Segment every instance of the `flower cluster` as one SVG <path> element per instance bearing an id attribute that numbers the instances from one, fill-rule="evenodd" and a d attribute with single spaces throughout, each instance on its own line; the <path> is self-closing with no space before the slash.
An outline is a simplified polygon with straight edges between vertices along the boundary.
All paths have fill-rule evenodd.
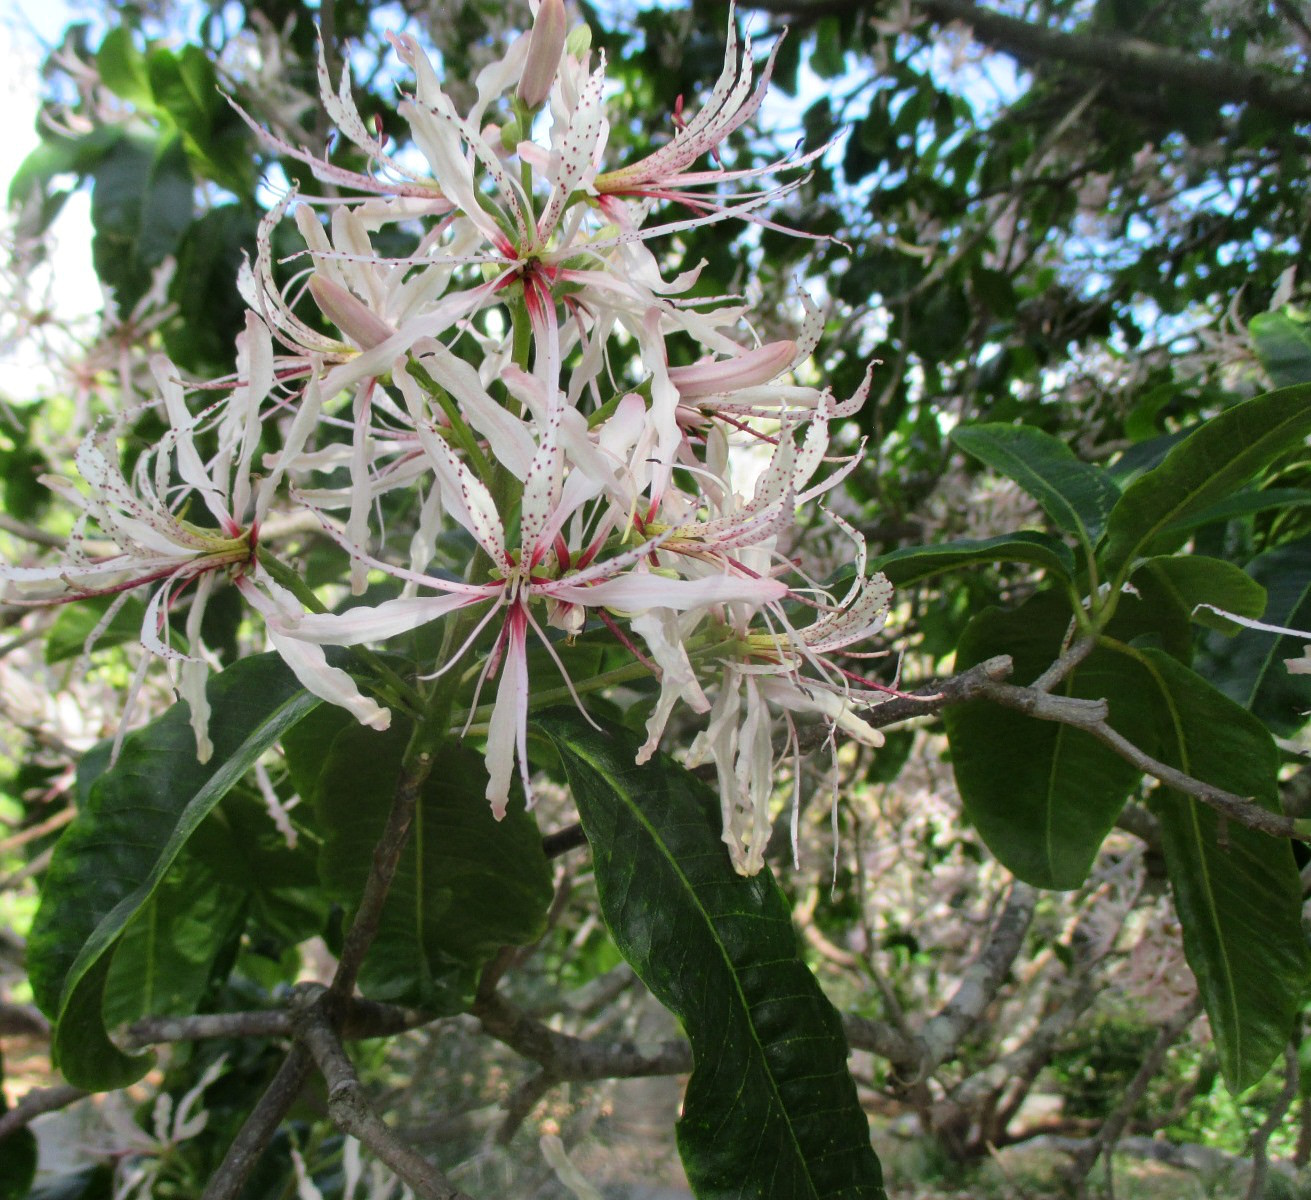
<path id="1" fill-rule="evenodd" d="M 325 655 L 325 648 L 371 645 L 439 623 L 441 652 L 420 671 L 429 688 L 472 684 L 467 729 L 486 734 L 489 803 L 503 813 L 516 776 L 531 801 L 527 732 L 535 645 L 557 665 L 578 700 L 590 681 L 568 681 L 558 646 L 591 630 L 616 639 L 637 668 L 660 681 L 641 758 L 650 757 L 680 702 L 706 718 L 690 754 L 716 764 L 724 810 L 724 839 L 740 872 L 759 870 L 769 832 L 777 713 L 795 747 L 794 714 L 810 714 L 829 730 L 877 746 L 881 735 L 858 714 L 884 690 L 850 666 L 856 647 L 883 627 L 891 593 L 885 578 L 867 571 L 860 535 L 834 515 L 834 533 L 851 541 L 856 572 L 837 595 L 808 579 L 785 553 L 799 517 L 859 463 L 830 454 L 830 426 L 863 404 L 870 379 L 849 399 L 796 382 L 793 372 L 813 353 L 823 320 L 809 298 L 796 339 L 759 342 L 740 297 L 705 298 L 694 290 L 700 268 L 668 271 L 650 241 L 732 218 L 773 226 L 765 211 L 801 181 L 775 182 L 779 171 L 803 166 L 824 148 L 755 170 L 720 166 L 719 147 L 760 108 L 773 60 L 755 77 L 749 38 L 740 43 L 731 15 L 725 66 L 705 103 L 659 149 L 635 162 L 608 165 L 605 61 L 594 60 L 585 26 L 569 31 L 562 0 L 540 0 L 532 29 L 478 75 L 473 106 L 460 114 L 415 39 L 399 33 L 391 41 L 415 82 L 398 107 L 417 153 L 393 154 L 355 108 L 348 70 L 336 86 L 321 66 L 323 104 L 341 132 L 373 165 L 359 174 L 265 134 L 334 193 L 311 201 L 290 193 L 262 222 L 258 255 L 239 280 L 250 309 L 235 382 L 219 402 L 192 415 L 176 372 L 162 359 L 155 370 L 169 432 L 126 478 L 117 465 L 114 427 L 94 432 L 77 457 L 85 491 L 54 481 L 85 513 L 62 565 L 2 570 L 16 592 L 41 601 L 153 587 L 142 631 L 144 647 L 174 664 L 206 753 L 200 613 L 215 578 L 232 577 L 305 687 L 380 728 L 391 714 Z M 348 555 L 352 597 L 385 576 L 397 580 L 387 600 L 322 613 L 267 552 L 261 536 L 273 502 L 311 512 Z M 291 214 L 306 244 L 304 271 L 280 285 L 271 232 Z M 438 543 L 454 534 L 471 549 L 461 578 L 439 566 Z M 407 554 L 396 554 L 382 513 L 414 512 Z M 169 612 L 194 580 L 183 650 L 168 636 Z M 111 552 L 91 555 L 80 548 L 83 521 L 94 521 Z M 735 479 L 749 459 L 768 460 L 750 485 Z M 477 707 L 495 681 L 489 712 Z"/>

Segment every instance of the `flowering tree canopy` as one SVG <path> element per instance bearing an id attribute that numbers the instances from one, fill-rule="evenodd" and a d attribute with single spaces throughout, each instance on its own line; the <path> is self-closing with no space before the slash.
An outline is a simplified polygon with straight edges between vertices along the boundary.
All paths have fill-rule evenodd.
<path id="1" fill-rule="evenodd" d="M 1146 994 L 1173 970 L 1186 982 L 1159 1002 L 1171 1041 L 1204 1011 L 1219 1077 L 1234 1094 L 1260 1084 L 1296 1039 L 1311 972 L 1302 925 L 1304 814 L 1282 796 L 1309 710 L 1305 449 L 1311 428 L 1311 355 L 1288 273 L 1247 324 L 1231 305 L 1193 349 L 1208 387 L 1118 413 L 1069 363 L 1018 363 L 1023 308 L 1043 300 L 1041 251 L 1018 207 L 1098 92 L 1077 101 L 1001 202 L 947 249 L 942 213 L 899 214 L 878 234 L 854 192 L 820 205 L 838 161 L 853 179 L 881 127 L 902 124 L 878 98 L 844 131 L 827 96 L 809 107 L 801 141 L 779 137 L 775 77 L 796 91 L 796 42 L 729 7 L 715 18 L 724 58 L 695 91 L 655 103 L 607 30 L 542 0 L 460 54 L 415 22 L 362 23 L 354 45 L 324 21 L 285 79 L 277 64 L 309 26 L 263 24 L 244 73 L 115 28 L 92 55 L 64 47 L 61 68 L 78 84 L 13 186 L 26 221 L 43 226 L 62 172 L 93 179 L 97 265 L 114 294 L 107 335 L 73 378 L 74 437 L 42 456 L 42 527 L 12 516 L 0 576 L 7 617 L 82 696 L 113 656 L 95 726 L 63 767 L 78 808 L 41 873 L 25 964 L 56 1068 L 80 1095 L 168 1079 L 171 1098 L 116 1173 L 116 1196 L 151 1194 L 180 1144 L 203 1140 L 206 1104 L 243 1071 L 243 1111 L 189 1187 L 210 1200 L 247 1194 L 263 1151 L 306 1196 L 330 1187 L 313 1141 L 278 1134 L 311 1075 L 322 1076 L 349 1196 L 363 1177 L 359 1144 L 418 1196 L 466 1196 L 468 1161 L 438 1167 L 378 1116 L 343 1043 L 471 1016 L 482 1031 L 537 1064 L 506 1137 L 556 1083 L 675 1072 L 689 1076 L 675 1133 L 687 1181 L 698 1196 L 885 1197 L 866 1115 L 880 1091 L 913 1104 L 924 1127 L 962 1158 L 997 1143 L 1118 953 L 1125 987 Z M 943 786 L 924 783 L 912 816 L 877 819 L 924 881 L 945 838 L 988 865 L 987 941 L 954 965 L 955 991 L 934 1011 L 908 1011 L 876 960 L 876 923 L 864 915 L 833 941 L 797 879 L 821 861 L 831 907 L 903 869 L 862 842 L 871 794 L 898 777 L 913 742 L 949 757 L 959 806 L 940 816 Z M 557 1029 L 512 1000 L 512 973 L 544 948 L 582 982 L 591 932 L 562 933 L 576 878 L 551 862 L 588 847 L 590 929 L 679 1023 L 686 1039 L 653 1049 Z M 1075 906 L 1057 955 L 1071 979 L 1003 1020 L 998 997 L 1040 908 L 1039 888 Z M 923 295 L 967 280 L 970 347 L 935 360 Z M 257 1069 L 223 1052 L 159 1059 L 148 1045 L 252 1036 L 288 1043 Z M 1151 871 L 1168 879 L 1176 938 L 1117 950 L 1142 921 Z M 938 171 L 987 208 L 992 185 L 942 144 Z M 188 298 L 188 262 L 223 275 L 211 326 Z M 540 1153 L 575 1195 L 595 1194 L 546 1125 Z M 821 988 L 817 961 L 863 966 L 873 992 Z M 910 517 L 915 480 L 955 453 L 964 465 Z M 1124 1130 L 1115 1114 L 1073 1158 L 1085 1173 Z M 925 272 L 896 294 L 878 265 L 894 249 Z M 166 187 L 185 197 L 186 222 L 150 224 Z M 994 1014 L 995 1057 L 973 1064 L 968 1041 Z M 847 1061 L 852 1048 L 885 1061 L 878 1089 Z M 113 250 L 127 196 L 139 197 L 127 249 Z M 912 111 L 891 141 L 932 148 Z M 910 37 L 912 6 L 868 35 Z M 222 198 L 190 224 L 197 182 Z M 1100 350 L 1128 356 L 1127 322 Z M 1004 358 L 1013 374 L 999 391 L 985 377 Z"/>

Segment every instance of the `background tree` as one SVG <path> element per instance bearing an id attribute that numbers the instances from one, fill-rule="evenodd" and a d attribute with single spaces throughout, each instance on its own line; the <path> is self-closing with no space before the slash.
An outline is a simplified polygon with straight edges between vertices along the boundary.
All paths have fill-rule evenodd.
<path id="1" fill-rule="evenodd" d="M 822 752 L 804 766 L 799 866 L 789 864 L 785 791 L 771 859 L 812 968 L 842 1013 L 865 1108 L 883 1119 L 907 1112 L 950 1160 L 981 1160 L 995 1147 L 1043 1136 L 1064 1152 L 1072 1187 L 1118 1144 L 1161 1154 L 1143 1135 L 1204 1143 L 1253 1167 L 1240 1188 L 1260 1196 L 1274 1156 L 1290 1177 L 1311 1155 L 1311 1123 L 1297 1087 L 1306 952 L 1300 917 L 1308 792 L 1300 763 L 1311 685 L 1284 667 L 1303 641 L 1233 622 L 1311 629 L 1311 531 L 1307 530 L 1310 348 L 1297 273 L 1307 223 L 1308 23 L 1295 3 L 758 4 L 749 20 L 760 41 L 789 23 L 773 81 L 790 98 L 726 146 L 731 168 L 831 142 L 807 180 L 770 216 L 810 241 L 749 224 L 731 238 L 721 225 L 680 233 L 681 257 L 704 263 L 696 294 L 748 292 L 776 316 L 760 338 L 794 336 L 798 278 L 814 291 L 825 316 L 815 378 L 843 398 L 883 359 L 847 444 L 864 455 L 832 502 L 899 590 L 884 646 L 900 656 L 900 696 L 865 714 L 889 741 L 839 758 L 836 861 L 827 803 L 830 769 Z M 104 1025 L 129 1024 L 128 1046 L 178 1046 L 157 1086 L 178 1118 L 141 1115 L 147 1135 L 120 1161 L 158 1194 L 196 1195 L 218 1175 L 253 1171 L 248 1195 L 311 1175 L 325 1195 L 353 1188 L 354 1134 L 418 1190 L 424 1150 L 475 1196 L 510 1165 L 488 1165 L 489 1130 L 508 1143 L 526 1120 L 574 1144 L 605 1107 L 604 1080 L 687 1072 L 688 1046 L 652 1015 L 619 951 L 633 961 L 635 934 L 598 900 L 622 873 L 598 824 L 614 800 L 583 767 L 589 734 L 565 723 L 539 763 L 562 790 L 538 810 L 545 855 L 534 870 L 555 891 L 536 949 L 503 950 L 450 977 L 451 997 L 394 972 L 403 949 L 359 977 L 365 1000 L 325 1022 L 318 993 L 276 991 L 341 952 L 342 907 L 350 911 L 366 860 L 341 849 L 383 833 L 384 809 L 353 804 L 371 767 L 400 752 L 308 716 L 285 739 L 285 758 L 255 765 L 187 839 L 184 856 L 115 946 L 102 1013 Z M 74 414 L 131 411 L 153 397 L 148 354 L 161 347 L 195 378 L 228 372 L 244 315 L 235 272 L 272 194 L 307 169 L 243 123 L 220 89 L 285 144 L 365 167 L 316 98 L 315 18 L 331 72 L 350 57 L 361 111 L 402 152 L 385 30 L 401 21 L 443 54 L 444 85 L 462 104 L 478 72 L 527 18 L 498 4 L 132 9 L 77 27 L 51 60 L 43 140 L 11 187 L 26 267 L 72 185 L 91 187 L 95 262 L 110 301 L 95 342 L 42 405 L 10 405 L 3 496 L 12 558 L 52 541 L 65 520 L 33 478 L 61 468 Z M 78 654 L 98 618 L 86 605 L 50 614 L 7 608 L 6 701 L 15 729 L 6 887 L 44 890 L 51 913 L 59 889 L 49 844 L 81 788 L 82 802 L 105 758 L 80 753 L 95 734 L 112 734 L 141 613 L 104 630 L 89 673 Z M 725 12 L 718 3 L 632 13 L 620 6 L 579 6 L 619 88 L 612 104 L 612 152 L 636 157 L 693 111 L 722 55 Z M 205 628 L 235 698 L 262 670 L 232 591 L 217 593 Z M 267 532 L 317 585 L 339 577 L 336 548 L 303 521 Z M 502 1157 L 519 1164 L 517 1180 L 558 1195 L 568 1171 L 546 1177 L 535 1147 Z M 387 1052 L 342 1054 L 339 1039 L 414 1029 Z M 68 692 L 93 716 L 84 728 L 18 677 Z M 620 691 L 604 715 L 640 726 L 650 695 Z M 161 717 L 138 752 L 157 768 L 179 718 Z M 846 544 L 797 537 L 842 583 Z M 31 1092 L 0 1130 L 80 1093 Z M 528 937 L 533 901 L 486 946 Z M 161 786 L 208 786 L 186 755 Z M 142 408 L 133 429 L 141 447 L 162 431 L 154 409 Z M 387 515 L 402 543 L 419 515 L 401 504 Z M 71 1194 L 96 1195 L 105 1169 L 89 1165 Z M 396 1143 L 369 1115 L 389 1107 L 406 1136 Z M 19 1137 L 4 1142 L 11 1178 L 31 1149 Z M 203 1131 L 185 1125 L 184 1096 L 209 1114 Z M 589 853 L 563 799 L 565 784 L 582 810 Z M 281 837 L 266 817 L 301 796 Z M 78 1015 L 48 1011 L 58 1046 Z M 26 1032 L 44 1020 L 20 1005 L 10 1019 Z M 172 700 L 162 688 L 143 702 L 153 715 Z"/>

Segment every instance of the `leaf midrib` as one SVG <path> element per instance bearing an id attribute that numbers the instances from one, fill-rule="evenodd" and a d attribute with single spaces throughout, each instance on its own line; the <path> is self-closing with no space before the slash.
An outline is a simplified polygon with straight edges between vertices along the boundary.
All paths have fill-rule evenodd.
<path id="1" fill-rule="evenodd" d="M 752 1018 L 750 1007 L 743 992 L 733 963 L 715 929 L 712 919 L 702 903 L 694 887 L 645 814 L 629 797 L 627 789 L 619 786 L 616 778 L 594 758 L 572 743 L 564 743 L 570 754 L 584 761 L 607 782 L 616 795 L 621 796 L 625 805 L 648 834 L 690 897 L 697 912 L 701 914 L 727 970 L 737 997 L 777 1108 L 782 1116 L 797 1158 L 813 1194 L 818 1197 L 819 1191 L 811 1175 L 806 1158 L 795 1132 Z"/>

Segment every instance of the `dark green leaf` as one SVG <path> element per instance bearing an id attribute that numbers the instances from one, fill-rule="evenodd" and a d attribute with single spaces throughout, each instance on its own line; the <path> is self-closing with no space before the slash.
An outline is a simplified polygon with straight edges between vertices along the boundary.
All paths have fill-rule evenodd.
<path id="1" fill-rule="evenodd" d="M 1236 1093 L 1258 1082 L 1287 1043 L 1303 1003 L 1311 965 L 1301 923 L 1301 886 L 1289 843 L 1220 819 L 1215 812 L 1187 795 L 1162 787 L 1154 799 L 1171 883 L 1183 931 L 1185 953 L 1199 984 L 1227 1086 Z M 1150 699 L 1157 716 L 1158 758 L 1194 777 L 1277 810 L 1278 752 L 1262 724 L 1189 669 L 1159 651 L 1147 650 L 1137 656 L 1150 673 Z"/>
<path id="2" fill-rule="evenodd" d="M 677 1130 L 679 1149 L 694 1192 L 703 1200 L 834 1198 L 884 1200 L 880 1167 L 869 1143 L 868 1126 L 845 1062 L 847 1050 L 839 1018 L 801 959 L 786 900 L 767 869 L 751 879 L 736 875 L 722 841 L 718 800 L 703 783 L 662 755 L 639 767 L 633 761 L 641 738 L 620 729 L 597 732 L 572 710 L 558 710 L 534 719 L 561 756 L 593 854 L 602 913 L 619 949 L 657 998 L 679 1018 L 693 1047 L 694 1065 Z"/>
<path id="3" fill-rule="evenodd" d="M 372 998 L 416 1005 L 441 1014 L 462 1010 L 470 1001 L 477 970 L 501 945 L 529 943 L 541 935 L 553 888 L 536 821 L 518 804 L 498 823 L 485 797 L 487 775 L 481 756 L 456 745 L 441 751 L 421 796 L 412 831 L 399 865 L 377 935 L 361 970 L 360 989 Z M 320 871 L 331 894 L 350 908 L 357 904 L 370 864 L 369 850 L 381 835 L 401 771 L 409 731 L 400 724 L 381 734 L 351 722 L 334 737 L 311 794 L 322 842 Z"/>
<path id="4" fill-rule="evenodd" d="M 1120 491 L 1102 469 L 1077 459 L 1066 443 L 1033 427 L 998 423 L 957 427 L 950 436 L 962 449 L 1019 485 L 1038 502 L 1057 527 L 1080 538 L 1090 548 L 1096 544 Z"/>
<path id="5" fill-rule="evenodd" d="M 1186 519 L 1165 529 L 1167 535 L 1185 532 L 1210 524 L 1274 509 L 1302 507 L 1311 505 L 1311 491 L 1292 488 L 1270 488 L 1261 490 L 1247 491 L 1234 495 L 1191 515 Z"/>
<path id="6" fill-rule="evenodd" d="M 1305 640 L 1245 628 L 1232 638 L 1209 637 L 1204 644 L 1204 675 L 1240 706 L 1247 709 L 1278 735 L 1291 736 L 1306 723 L 1306 715 L 1311 709 L 1311 676 L 1289 674 L 1284 659 L 1300 655 Z M 1268 599 L 1263 618 L 1266 623 L 1299 630 L 1311 630 L 1311 539 L 1302 539 L 1263 553 L 1247 563 L 1244 571 L 1256 585 L 1266 588 Z"/>
<path id="7" fill-rule="evenodd" d="M 954 772 L 967 815 L 997 858 L 1013 873 L 1038 887 L 1068 889 L 1081 886 L 1103 841 L 1138 782 L 1141 774 L 1086 733 L 1063 724 L 1035 719 L 985 700 L 949 707 L 944 713 Z M 1069 626 L 1069 606 L 1053 593 L 1041 593 L 1015 611 L 988 609 L 977 615 L 966 629 L 957 650 L 957 669 L 965 669 L 1000 653 L 1014 659 L 1013 682 L 1027 684 L 1041 674 L 1059 654 Z M 1110 701 L 1110 723 L 1128 737 L 1151 716 L 1139 672 L 1118 655 L 1096 650 L 1061 686 L 1060 694 Z"/>
<path id="8" fill-rule="evenodd" d="M 1233 492 L 1286 451 L 1302 444 L 1311 428 L 1311 385 L 1301 385 L 1262 395 L 1228 409 L 1204 424 L 1168 453 L 1160 465 L 1140 476 L 1127 488 L 1110 514 L 1104 560 L 1107 576 L 1115 575 L 1165 531 L 1180 525 Z"/>
<path id="9" fill-rule="evenodd" d="M 149 1069 L 150 1055 L 126 1056 L 109 1041 L 101 1009 L 103 990 L 115 948 L 132 917 L 148 902 L 193 832 L 227 791 L 280 736 L 320 702 L 304 691 L 275 655 L 263 655 L 238 662 L 211 680 L 207 692 L 212 710 L 210 728 L 215 751 L 207 764 L 198 763 L 185 703 L 126 739 L 117 763 L 94 782 L 88 804 L 57 844 L 28 943 L 29 970 L 36 1001 L 55 1022 L 53 1054 L 68 1081 L 95 1091 L 124 1085 Z"/>
<path id="10" fill-rule="evenodd" d="M 966 539 L 934 546 L 904 547 L 881 557 L 871 565 L 886 574 L 894 585 L 903 586 L 956 568 L 987 563 L 1018 562 L 1041 567 L 1067 580 L 1074 575 L 1074 562 L 1068 546 L 1057 538 L 1038 532 L 1020 532 L 980 540 Z"/>
<path id="11" fill-rule="evenodd" d="M 1305 317 L 1299 318 L 1286 309 L 1282 312 L 1263 313 L 1253 317 L 1249 324 L 1249 329 L 1258 358 L 1277 388 L 1311 382 L 1311 329 Z"/>
<path id="12" fill-rule="evenodd" d="M 1151 575 L 1163 590 L 1191 620 L 1223 632 L 1232 632 L 1241 628 L 1199 605 L 1212 605 L 1244 617 L 1259 618 L 1265 610 L 1267 601 L 1265 588 L 1251 578 L 1247 572 L 1233 563 L 1201 555 L 1178 555 L 1149 558 L 1133 573 L 1135 582 L 1143 575 Z"/>
<path id="13" fill-rule="evenodd" d="M 184 851 L 152 896 L 129 922 L 114 951 L 102 1005 L 105 1023 L 109 1028 L 146 1016 L 189 1015 L 195 1012 L 212 978 L 214 965 L 228 945 L 245 901 L 242 891 Z"/>
<path id="14" fill-rule="evenodd" d="M 121 308 L 129 309 L 149 288 L 151 271 L 175 251 L 193 215 L 193 179 L 182 142 L 176 135 L 153 140 L 125 136 L 97 163 L 92 197 L 93 261 L 99 277 L 114 290 L 116 299 Z"/>

